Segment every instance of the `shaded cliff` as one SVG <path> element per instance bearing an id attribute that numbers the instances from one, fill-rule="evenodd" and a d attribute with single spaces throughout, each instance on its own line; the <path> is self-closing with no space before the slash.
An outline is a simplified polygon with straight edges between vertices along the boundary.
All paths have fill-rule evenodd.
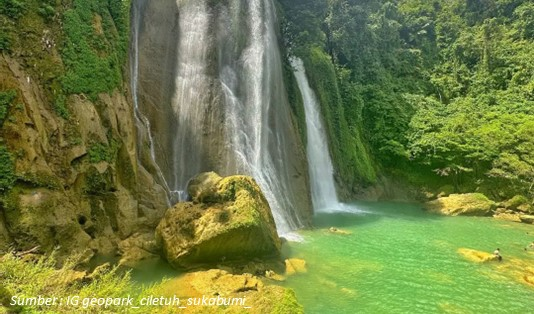
<path id="1" fill-rule="evenodd" d="M 129 27 L 129 5 L 123 2 L 91 1 L 75 1 L 60 6 L 54 1 L 7 1 L 5 7 L 0 10 L 0 26 L 3 30 L 0 61 L 0 94 L 5 115 L 0 132 L 3 163 L 0 179 L 6 179 L 0 190 L 0 252 L 12 245 L 18 249 L 27 249 L 39 245 L 44 252 L 58 247 L 62 254 L 86 251 L 86 255 L 115 253 L 118 241 L 145 227 L 154 227 L 167 206 L 165 192 L 137 161 L 139 150 L 135 123 L 125 73 Z"/>

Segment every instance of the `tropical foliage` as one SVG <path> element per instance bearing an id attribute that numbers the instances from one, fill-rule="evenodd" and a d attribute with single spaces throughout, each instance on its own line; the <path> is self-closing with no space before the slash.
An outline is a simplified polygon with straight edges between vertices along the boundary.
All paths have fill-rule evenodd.
<path id="1" fill-rule="evenodd" d="M 534 193 L 534 59 L 534 3 L 523 0 L 436 0 L 432 1 L 414 0 L 366 0 L 298 1 L 280 0 L 286 18 L 284 30 L 289 53 L 303 57 L 312 78 L 315 70 L 311 61 L 319 49 L 328 55 L 336 75 L 336 79 L 326 78 L 343 87 L 341 93 L 344 115 L 349 130 L 360 130 L 375 159 L 374 167 L 384 173 L 395 173 L 410 177 L 416 172 L 432 181 L 434 176 L 441 177 L 439 184 L 450 183 L 458 190 L 489 189 L 497 197 L 507 197 L 508 191 L 519 189 L 526 193 Z M 334 117 L 325 114 L 331 138 L 343 138 L 336 129 L 344 124 Z M 320 95 L 328 87 L 312 80 L 312 84 Z M 337 148 L 342 160 L 351 160 L 346 148 Z M 339 161 L 335 161 L 337 168 L 345 168 Z M 318 71 L 315 75 L 323 75 L 325 71 Z M 321 100 L 332 104 L 327 98 Z"/>

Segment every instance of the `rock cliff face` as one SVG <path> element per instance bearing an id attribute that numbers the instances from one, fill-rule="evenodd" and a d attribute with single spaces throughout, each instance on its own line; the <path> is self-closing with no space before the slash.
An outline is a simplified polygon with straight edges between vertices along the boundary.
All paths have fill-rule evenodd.
<path id="1" fill-rule="evenodd" d="M 134 3 L 136 32 L 135 37 L 137 44 L 132 53 L 138 60 L 138 88 L 139 108 L 149 121 L 153 135 L 156 160 L 164 175 L 170 189 L 180 195 L 184 195 L 188 180 L 203 171 L 216 171 L 222 175 L 243 174 L 253 176 L 265 193 L 280 231 L 284 232 L 310 223 L 311 206 L 305 152 L 296 128 L 295 117 L 290 107 L 284 82 L 282 60 L 278 44 L 275 6 L 272 0 L 192 1 L 148 1 L 140 0 Z"/>
<path id="2" fill-rule="evenodd" d="M 95 253 L 106 254 L 115 254 L 118 241 L 127 237 L 137 230 L 157 225 L 167 206 L 165 191 L 137 161 L 141 148 L 136 145 L 137 136 L 132 107 L 127 89 L 120 85 L 108 92 L 102 92 L 87 96 L 82 93 L 67 93 L 62 101 L 68 105 L 68 116 L 61 117 L 52 100 L 57 90 L 52 79 L 47 80 L 46 76 L 51 74 L 44 64 L 49 58 L 55 61 L 46 64 L 62 72 L 65 61 L 54 43 L 60 41 L 61 33 L 49 32 L 60 23 L 42 18 L 33 11 L 34 7 L 27 7 L 16 21 L 21 29 L 21 35 L 12 30 L 13 46 L 10 51 L 4 50 L 0 56 L 0 92 L 10 91 L 15 95 L 7 109 L 7 114 L 0 131 L 1 143 L 10 153 L 14 179 L 10 187 L 0 193 L 0 252 L 10 248 L 27 249 L 40 246 L 41 251 L 49 251 L 58 247 L 60 254 L 84 253 L 89 257 Z M 24 45 L 24 38 L 43 32 L 43 48 Z M 94 22 L 101 23 L 102 16 L 94 13 Z M 0 16 L 0 23 L 12 23 L 7 17 Z M 57 11 L 56 19 L 62 18 L 62 12 Z M 103 30 L 95 28 L 96 35 Z M 36 58 L 35 63 L 30 63 L 31 58 Z"/>
<path id="3" fill-rule="evenodd" d="M 282 63 L 277 41 L 274 3 L 270 0 L 216 2 L 210 1 L 132 1 L 132 12 L 138 19 L 129 20 L 130 1 L 99 2 L 75 0 L 55 5 L 32 0 L 0 11 L 0 54 L 0 159 L 3 164 L 0 170 L 0 251 L 5 251 L 12 245 L 19 250 L 40 246 L 44 252 L 58 247 L 63 254 L 86 251 L 88 255 L 115 253 L 118 242 L 139 231 L 142 233 L 155 227 L 168 207 L 166 191 L 152 164 L 146 161 L 152 155 L 147 134 L 138 134 L 134 109 L 145 115 L 155 140 L 153 146 L 157 161 L 167 182 L 185 182 L 193 175 L 205 170 L 220 170 L 222 174 L 245 173 L 253 175 L 267 195 L 277 222 L 282 224 L 284 231 L 309 224 L 311 209 L 304 151 L 294 124 L 282 75 Z M 135 53 L 130 54 L 135 83 L 130 86 L 127 71 L 130 29 L 134 22 Z M 186 105 L 198 111 L 187 111 Z"/>

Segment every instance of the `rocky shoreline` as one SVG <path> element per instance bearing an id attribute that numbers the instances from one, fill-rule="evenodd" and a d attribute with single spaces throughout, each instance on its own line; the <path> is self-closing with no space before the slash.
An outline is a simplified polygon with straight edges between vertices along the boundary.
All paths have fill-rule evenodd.
<path id="1" fill-rule="evenodd" d="M 289 276 L 307 272 L 306 262 L 299 259 L 283 259 L 281 253 L 282 241 L 277 234 L 276 227 L 269 205 L 259 187 L 251 177 L 239 176 L 221 177 L 214 172 L 200 174 L 191 181 L 187 189 L 192 201 L 179 203 L 168 209 L 155 231 L 138 232 L 118 244 L 120 259 L 117 264 L 118 270 L 144 269 L 147 261 L 154 262 L 161 258 L 183 273 L 174 278 L 156 284 L 149 293 L 166 298 L 177 297 L 182 300 L 200 300 L 198 305 L 184 309 L 183 313 L 242 313 L 243 306 L 217 306 L 203 305 L 202 299 L 219 298 L 246 300 L 247 313 L 303 313 L 303 308 L 298 302 L 293 290 L 277 285 Z M 107 262 L 89 271 L 87 259 L 80 258 L 69 271 L 58 270 L 65 278 L 65 282 L 58 285 L 72 286 L 91 283 L 114 268 Z M 22 255 L 12 254 L 14 259 L 30 265 L 46 257 L 36 252 L 28 252 Z"/>
<path id="2" fill-rule="evenodd" d="M 527 198 L 520 196 L 516 196 L 504 202 L 495 202 L 487 198 L 484 194 L 478 193 L 468 193 L 464 194 L 456 194 L 442 195 L 433 200 L 424 203 L 424 208 L 431 212 L 451 216 L 463 215 L 474 216 L 491 216 L 497 219 L 530 224 L 534 224 L 534 205 L 530 204 Z"/>
<path id="3" fill-rule="evenodd" d="M 122 242 L 119 246 L 122 250 L 121 265 L 136 268 L 145 260 L 163 258 L 174 268 L 186 273 L 163 284 L 157 290 L 163 296 L 179 293 L 182 298 L 192 298 L 202 296 L 217 296 L 238 298 L 246 297 L 252 307 L 252 313 L 303 313 L 302 308 L 291 289 L 276 285 L 277 282 L 284 281 L 286 277 L 307 271 L 305 261 L 297 259 L 282 259 L 281 254 L 282 241 L 277 234 L 275 223 L 268 203 L 256 182 L 249 176 L 232 176 L 224 178 L 213 172 L 199 174 L 188 183 L 189 202 L 181 202 L 168 209 L 154 233 L 140 234 Z M 185 313 L 200 313 L 209 308 L 195 307 Z M 222 312 L 235 313 L 231 307 Z"/>

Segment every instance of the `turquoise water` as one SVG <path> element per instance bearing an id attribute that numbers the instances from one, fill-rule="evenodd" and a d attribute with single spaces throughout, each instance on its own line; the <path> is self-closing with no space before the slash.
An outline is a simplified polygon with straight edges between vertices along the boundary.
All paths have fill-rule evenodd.
<path id="1" fill-rule="evenodd" d="M 349 213 L 321 214 L 315 217 L 315 230 L 300 232 L 305 242 L 290 242 L 285 248 L 286 255 L 307 260 L 308 273 L 289 277 L 285 285 L 294 289 L 300 302 L 304 305 L 306 313 L 534 313 L 534 287 L 521 283 L 520 275 L 504 270 L 517 259 L 534 268 L 534 253 L 524 252 L 524 247 L 534 239 L 534 226 L 500 221 L 490 218 L 466 217 L 446 217 L 425 213 L 418 205 L 391 203 L 358 203 L 353 206 L 367 212 L 358 214 Z M 480 264 L 467 261 L 457 251 L 460 247 L 491 252 L 499 247 L 505 261 Z M 326 230 L 333 226 L 353 233 L 349 235 L 332 234 Z"/>

